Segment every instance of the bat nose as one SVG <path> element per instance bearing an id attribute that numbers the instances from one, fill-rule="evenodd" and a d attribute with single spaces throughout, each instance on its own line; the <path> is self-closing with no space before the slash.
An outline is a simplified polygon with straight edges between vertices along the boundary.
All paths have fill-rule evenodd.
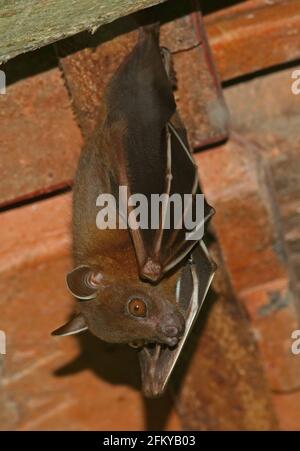
<path id="1" fill-rule="evenodd" d="M 177 337 L 179 335 L 179 331 L 178 327 L 177 327 L 173 325 L 169 325 L 162 328 L 163 333 L 168 337 Z"/>
<path id="2" fill-rule="evenodd" d="M 170 315 L 165 315 L 162 319 L 160 324 L 159 327 L 160 332 L 162 333 L 167 340 L 169 344 L 176 344 L 183 333 L 185 324 L 184 323 L 184 319 L 181 314 L 171 314 L 173 315 L 168 314 Z"/>

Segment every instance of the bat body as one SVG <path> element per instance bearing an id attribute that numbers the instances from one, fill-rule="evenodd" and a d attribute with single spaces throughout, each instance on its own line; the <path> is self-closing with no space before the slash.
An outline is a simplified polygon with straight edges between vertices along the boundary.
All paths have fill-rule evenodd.
<path id="1" fill-rule="evenodd" d="M 120 186 L 126 187 L 130 195 L 141 194 L 150 202 L 151 194 L 192 194 L 192 201 L 183 212 L 183 216 L 194 209 L 194 196 L 200 192 L 196 167 L 191 156 L 184 127 L 177 113 L 169 73 L 168 59 L 159 48 L 158 33 L 154 26 L 142 30 L 137 45 L 122 64 L 108 85 L 104 102 L 99 111 L 98 127 L 94 135 L 82 151 L 75 180 L 73 200 L 73 237 L 75 268 L 67 277 L 68 288 L 78 301 L 79 315 L 53 333 L 57 335 L 68 335 L 87 329 L 104 341 L 115 343 L 127 343 L 139 349 L 143 383 L 146 394 L 153 395 L 162 392 L 194 320 L 199 310 L 214 271 L 214 266 L 202 244 L 196 240 L 186 240 L 186 228 L 178 228 L 174 220 L 169 229 L 163 227 L 167 211 L 164 203 L 160 209 L 159 228 L 99 229 L 95 220 L 100 209 L 96 202 L 100 193 L 109 194 L 117 200 Z M 205 202 L 203 222 L 206 222 L 213 213 L 213 209 Z M 120 210 L 120 199 L 116 207 Z M 128 213 L 132 207 L 126 206 Z"/>

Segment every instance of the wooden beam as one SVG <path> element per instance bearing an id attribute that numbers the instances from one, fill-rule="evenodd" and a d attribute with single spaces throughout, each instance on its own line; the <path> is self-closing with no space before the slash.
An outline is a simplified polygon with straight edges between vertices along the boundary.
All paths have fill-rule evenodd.
<path id="1" fill-rule="evenodd" d="M 89 30 L 93 32 L 101 25 L 111 22 L 120 17 L 130 14 L 134 12 L 163 2 L 164 0 L 75 0 L 68 1 L 62 0 L 45 0 L 42 2 L 38 0 L 0 0 L 0 33 L 1 37 L 0 52 L 0 62 L 4 62 L 21 53 L 32 50 L 72 35 L 84 30 Z"/>
<path id="2" fill-rule="evenodd" d="M 267 2 L 263 0 L 248 0 L 234 6 L 222 9 L 206 16 L 205 21 L 210 42 L 217 65 L 222 79 L 227 80 L 300 58 L 300 0 L 278 0 L 274 2 Z M 120 17 L 150 6 L 164 2 L 164 0 L 104 0 L 100 2 L 96 0 L 73 0 L 69 2 L 62 0 L 12 0 L 8 2 L 4 0 L 0 0 L 0 32 L 1 36 L 0 51 L 0 63 L 20 54 L 73 35 L 84 30 L 93 31 L 102 25 L 111 22 Z"/>

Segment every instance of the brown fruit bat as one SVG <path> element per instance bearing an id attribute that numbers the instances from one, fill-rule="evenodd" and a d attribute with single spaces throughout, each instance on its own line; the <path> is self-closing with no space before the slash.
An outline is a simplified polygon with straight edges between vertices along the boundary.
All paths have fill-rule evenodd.
<path id="1" fill-rule="evenodd" d="M 54 331 L 53 335 L 70 335 L 87 329 L 102 340 L 113 343 L 126 343 L 138 348 L 145 395 L 152 396 L 162 393 L 195 318 L 199 311 L 214 272 L 214 266 L 203 243 L 196 240 L 186 240 L 186 227 L 176 228 L 175 221 L 168 230 L 163 227 L 167 205 L 161 206 L 160 227 L 156 230 L 136 228 L 100 230 L 95 223 L 99 208 L 96 201 L 100 193 L 110 193 L 118 200 L 119 186 L 127 186 L 129 196 L 138 193 L 143 194 L 150 201 L 151 194 L 193 194 L 193 202 L 182 212 L 183 216 L 195 208 L 195 194 L 200 192 L 196 168 L 188 144 L 186 132 L 177 112 L 172 87 L 172 68 L 168 51 L 159 47 L 159 26 L 149 26 L 141 29 L 139 39 L 135 47 L 123 62 L 107 86 L 104 103 L 101 108 L 97 130 L 81 153 L 74 187 L 73 204 L 73 237 L 76 268 L 67 275 L 67 285 L 78 302 L 79 314 L 65 325 Z M 213 209 L 205 202 L 203 223 L 213 215 Z"/>

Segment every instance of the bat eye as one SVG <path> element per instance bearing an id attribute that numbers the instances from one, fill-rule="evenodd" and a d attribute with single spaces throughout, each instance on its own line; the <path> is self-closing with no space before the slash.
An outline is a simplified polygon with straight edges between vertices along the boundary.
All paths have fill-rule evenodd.
<path id="1" fill-rule="evenodd" d="M 145 317 L 147 312 L 147 308 L 145 302 L 142 300 L 138 298 L 133 298 L 135 299 L 131 299 L 128 304 L 128 310 L 130 314 L 136 317 Z"/>

